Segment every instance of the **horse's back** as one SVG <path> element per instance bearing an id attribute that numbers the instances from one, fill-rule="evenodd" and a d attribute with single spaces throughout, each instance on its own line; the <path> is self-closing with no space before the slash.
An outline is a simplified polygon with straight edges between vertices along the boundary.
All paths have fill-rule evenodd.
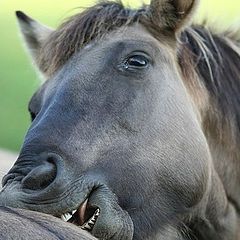
<path id="1" fill-rule="evenodd" d="M 68 224 L 57 218 L 44 214 L 27 210 L 7 208 L 5 207 L 0 207 L 0 239 L 3 240 L 40 240 L 44 239 L 51 240 L 55 240 L 59 239 L 63 240 L 67 239 L 76 240 L 92 240 L 96 239 L 85 231 L 72 224 Z"/>

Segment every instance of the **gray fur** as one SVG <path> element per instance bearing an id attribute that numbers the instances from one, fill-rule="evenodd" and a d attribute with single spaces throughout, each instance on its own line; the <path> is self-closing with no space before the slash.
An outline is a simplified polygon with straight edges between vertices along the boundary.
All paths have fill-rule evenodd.
<path id="1" fill-rule="evenodd" d="M 179 64 L 177 32 L 186 26 L 186 21 L 192 14 L 196 1 L 174 1 L 160 0 L 156 6 L 159 10 L 166 9 L 171 5 L 171 13 L 162 11 L 161 17 L 167 21 L 172 14 L 171 24 L 174 28 L 158 23 L 156 14 L 150 15 L 149 21 L 149 7 L 132 12 L 115 3 L 102 3 L 72 19 L 53 33 L 45 42 L 39 53 L 44 64 L 39 65 L 40 69 L 44 69 L 49 78 L 34 95 L 29 105 L 33 120 L 25 139 L 19 158 L 3 181 L 4 188 L 0 194 L 0 205 L 33 210 L 59 216 L 66 212 L 76 209 L 87 197 L 91 206 L 97 206 L 100 210 L 100 215 L 91 233 L 100 239 L 125 240 L 184 240 L 188 239 L 209 240 L 236 240 L 238 236 L 238 220 L 236 204 L 228 198 L 223 180 L 216 167 L 216 157 L 222 148 L 214 142 L 204 128 L 205 109 L 209 109 L 208 92 L 195 78 L 194 74 L 186 74 Z M 144 68 L 125 65 L 129 58 L 141 55 L 148 63 Z M 71 27 L 80 25 L 85 32 L 78 32 Z M 200 96 L 196 95 L 189 84 L 196 80 L 194 89 Z M 177 11 L 185 6 L 184 16 Z M 107 14 L 96 18 L 95 12 Z M 115 28 L 105 29 L 108 24 L 113 24 Z M 189 71 L 194 71 L 194 64 L 190 65 Z M 132 21 L 122 21 L 129 17 Z M 189 80 L 186 76 L 194 76 Z M 64 55 L 64 60 L 58 57 Z M 199 102 L 207 105 L 200 106 Z M 99 30 L 106 30 L 104 34 Z"/>
<path id="2" fill-rule="evenodd" d="M 55 217 L 40 213 L 27 210 L 19 209 L 13 209 L 4 207 L 0 207 L 0 240 L 44 240 L 42 239 L 50 240 L 87 240 L 96 240 L 96 238 L 92 236 L 88 233 L 73 225 L 65 223 L 59 219 L 55 218 Z"/>

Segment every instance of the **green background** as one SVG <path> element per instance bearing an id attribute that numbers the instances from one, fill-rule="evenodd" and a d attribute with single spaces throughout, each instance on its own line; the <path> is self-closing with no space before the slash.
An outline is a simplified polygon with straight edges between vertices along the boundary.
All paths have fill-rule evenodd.
<path id="1" fill-rule="evenodd" d="M 93 1 L 73 0 L 0 0 L 0 79 L 0 148 L 7 148 L 13 150 L 18 151 L 24 138 L 24 135 L 30 123 L 30 118 L 27 111 L 27 104 L 29 99 L 40 83 L 36 74 L 30 63 L 29 58 L 21 43 L 14 13 L 17 10 L 21 10 L 36 19 L 44 23 L 53 27 L 57 26 L 64 18 L 81 10 L 78 8 L 89 6 L 94 3 Z M 196 21 L 200 21 L 207 18 L 211 24 L 219 28 L 225 28 L 228 26 L 240 26 L 240 0 L 202 0 L 196 17 Z M 125 1 L 125 3 L 131 6 L 138 6 L 141 1 Z"/>

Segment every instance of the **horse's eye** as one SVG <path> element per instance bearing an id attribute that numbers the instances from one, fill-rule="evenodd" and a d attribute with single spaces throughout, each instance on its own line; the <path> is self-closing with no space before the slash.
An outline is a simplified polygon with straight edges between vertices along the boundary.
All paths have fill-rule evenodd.
<path id="1" fill-rule="evenodd" d="M 32 121 L 36 118 L 36 114 L 32 112 L 29 114 L 31 115 L 31 119 Z"/>
<path id="2" fill-rule="evenodd" d="M 125 69 L 134 68 L 144 68 L 148 66 L 149 61 L 145 56 L 141 55 L 133 55 L 135 56 L 131 56 L 126 59 L 124 63 L 124 67 Z"/>
<path id="3" fill-rule="evenodd" d="M 30 110 L 31 121 L 33 121 L 36 117 L 37 114 L 36 114 L 31 111 Z"/>

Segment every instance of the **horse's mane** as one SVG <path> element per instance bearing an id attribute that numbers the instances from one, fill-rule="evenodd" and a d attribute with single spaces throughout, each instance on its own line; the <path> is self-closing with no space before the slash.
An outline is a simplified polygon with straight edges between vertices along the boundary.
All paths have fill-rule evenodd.
<path id="1" fill-rule="evenodd" d="M 198 81 L 201 81 L 207 90 L 209 98 L 210 104 L 208 108 L 204 124 L 214 132 L 221 141 L 227 141 L 235 147 L 238 142 L 238 139 L 240 135 L 240 40 L 238 37 L 238 33 L 234 31 L 225 31 L 218 33 L 213 30 L 209 30 L 207 26 L 201 25 L 188 27 L 181 35 L 179 47 L 179 63 L 182 70 L 185 74 L 186 79 L 189 72 L 192 76 L 191 70 L 194 70 L 198 76 Z M 226 139 L 226 135 L 232 139 Z"/>
<path id="2" fill-rule="evenodd" d="M 232 137 L 235 133 L 240 131 L 240 38 L 233 31 L 217 33 L 202 25 L 188 27 L 181 35 L 179 39 L 178 49 L 179 55 L 178 57 L 180 69 L 184 72 L 185 78 L 190 78 L 193 70 L 199 76 L 198 81 L 201 81 L 208 92 L 209 98 L 214 104 L 215 108 L 209 108 L 212 117 L 204 122 L 208 125 L 215 125 L 221 134 L 223 129 L 229 129 Z M 52 33 L 40 50 L 39 65 L 42 70 L 50 75 L 58 69 L 76 52 L 91 42 L 120 27 L 130 25 L 134 23 L 139 22 L 145 26 L 153 35 L 160 34 L 160 31 L 151 31 L 154 27 L 150 16 L 148 15 L 147 6 L 137 9 L 125 8 L 121 2 L 102 2 L 89 8 L 82 12 L 73 16 L 65 21 L 57 30 Z M 159 35 L 154 37 L 159 39 Z"/>
<path id="3" fill-rule="evenodd" d="M 38 60 L 41 70 L 48 73 L 49 75 L 58 69 L 76 52 L 92 41 L 100 38 L 109 32 L 123 26 L 127 26 L 139 21 L 141 17 L 146 16 L 146 7 L 134 10 L 129 8 L 125 8 L 121 1 L 105 1 L 88 8 L 78 14 L 74 15 L 61 24 L 59 28 L 51 34 L 49 38 L 43 46 L 40 52 L 39 60 Z"/>

